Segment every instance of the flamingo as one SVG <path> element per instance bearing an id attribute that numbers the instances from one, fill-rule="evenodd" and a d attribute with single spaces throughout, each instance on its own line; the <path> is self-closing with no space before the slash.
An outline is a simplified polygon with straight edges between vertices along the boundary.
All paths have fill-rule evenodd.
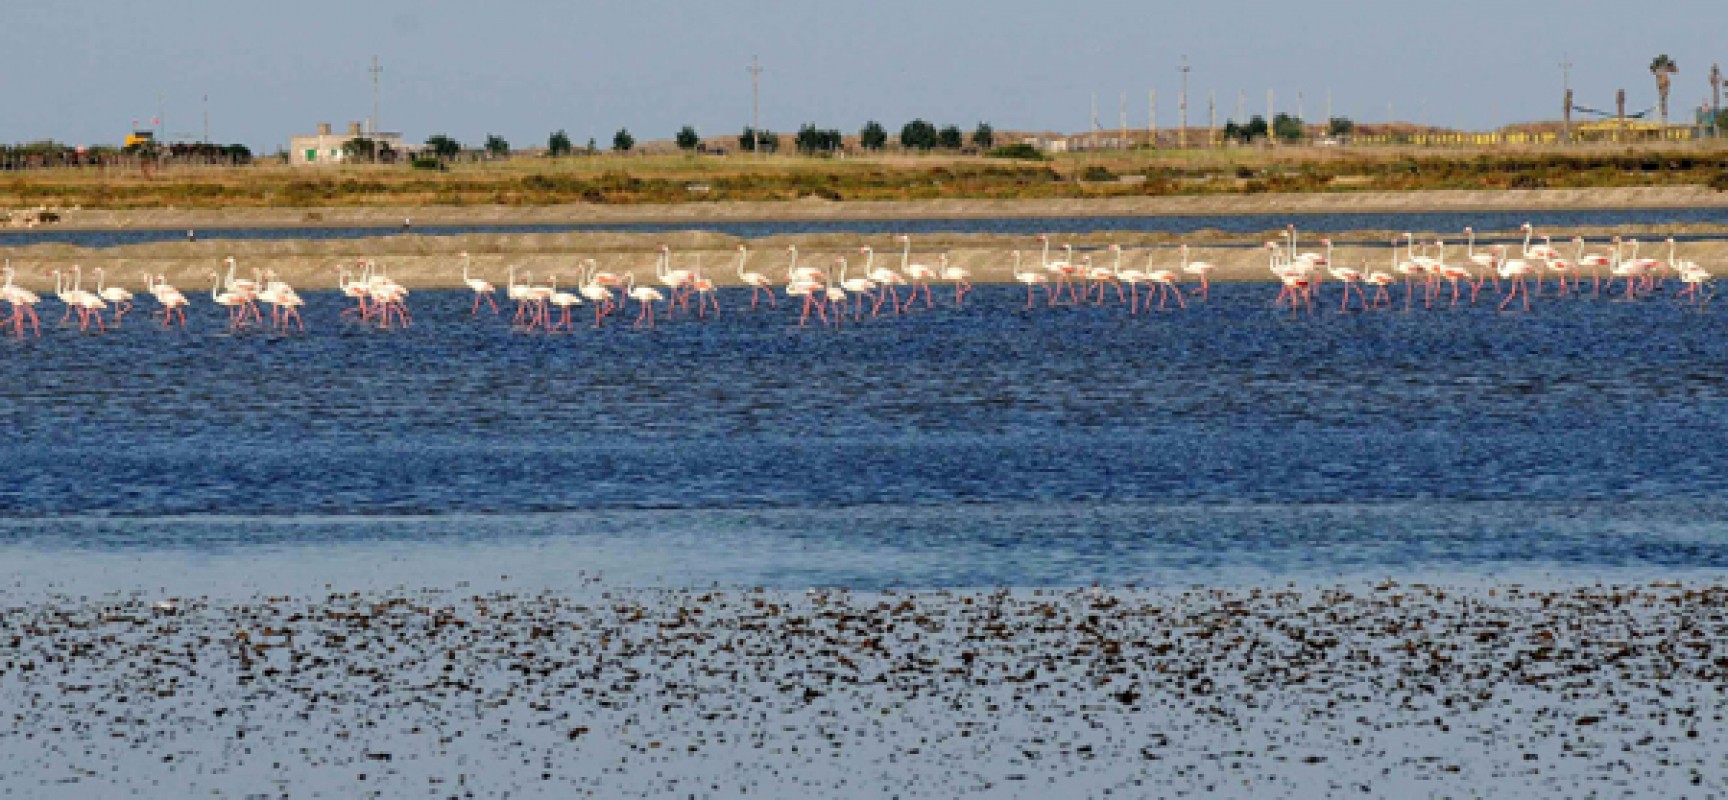
<path id="1" fill-rule="evenodd" d="M 1428 261 L 1417 256 L 1414 249 L 1414 235 L 1407 231 L 1402 237 L 1406 244 L 1406 258 L 1396 264 L 1395 271 L 1403 275 L 1406 286 L 1406 311 L 1411 310 L 1413 303 L 1413 287 L 1417 277 L 1422 277 L 1426 288 L 1428 284 Z M 1426 303 L 1431 308 L 1432 300 L 1431 293 Z M 1398 246 L 1398 239 L 1393 239 L 1394 251 Z"/>
<path id="2" fill-rule="evenodd" d="M 1476 237 L 1473 227 L 1467 227 L 1463 230 L 1467 237 L 1466 259 L 1477 271 L 1478 277 L 1472 287 L 1472 304 L 1475 300 L 1485 281 L 1493 281 L 1496 295 L 1501 291 L 1498 274 L 1498 260 L 1493 252 L 1478 253 L 1475 249 L 1475 241 Z"/>
<path id="3" fill-rule="evenodd" d="M 512 326 L 531 326 L 532 321 L 531 306 L 533 301 L 532 288 L 528 282 L 530 275 L 523 273 L 523 283 L 518 284 L 516 279 L 518 266 L 510 265 L 509 270 L 506 294 L 508 300 L 516 303 L 516 312 L 513 317 Z"/>
<path id="4" fill-rule="evenodd" d="M 1616 277 L 1625 281 L 1625 290 L 1624 299 L 1630 300 L 1635 298 L 1637 287 L 1648 275 L 1650 260 L 1636 258 L 1641 243 L 1636 239 L 1630 239 L 1623 242 L 1616 236 L 1615 245 L 1615 253 L 1617 261 L 1610 269 L 1611 276 L 1609 289 L 1612 294 L 1612 280 Z M 1622 248 L 1628 244 L 1631 249 L 1630 255 L 1622 255 Z"/>
<path id="5" fill-rule="evenodd" d="M 656 279 L 667 288 L 674 303 L 687 310 L 687 302 L 695 275 L 691 270 L 672 270 L 672 254 L 669 245 L 660 245 L 660 259 L 656 267 Z M 668 317 L 672 313 L 673 304 L 669 303 L 667 309 Z"/>
<path id="6" fill-rule="evenodd" d="M 1189 263 L 1189 246 L 1185 244 L 1181 246 L 1182 266 L 1182 271 L 1187 274 L 1196 276 L 1200 283 L 1200 287 L 1193 293 L 1200 295 L 1202 300 L 1209 300 L 1209 275 L 1216 267 L 1211 263 L 1202 261 Z"/>
<path id="7" fill-rule="evenodd" d="M 230 330 L 237 330 L 244 324 L 245 308 L 248 302 L 243 295 L 230 291 L 224 291 L 224 281 L 223 276 L 213 272 L 210 276 L 213 282 L 212 299 L 214 303 L 229 310 Z"/>
<path id="8" fill-rule="evenodd" d="M 598 262 L 592 259 L 584 261 L 586 267 L 579 293 L 589 302 L 595 304 L 595 320 L 594 327 L 599 328 L 605 316 L 615 310 L 616 306 L 611 288 L 595 279 L 598 272 Z"/>
<path id="9" fill-rule="evenodd" d="M 806 327 L 812 309 L 816 311 L 825 323 L 828 321 L 825 305 L 824 292 L 825 286 L 819 270 L 796 267 L 797 256 L 795 247 L 791 248 L 793 255 L 788 267 L 786 292 L 789 297 L 802 297 L 804 302 L 799 327 Z"/>
<path id="10" fill-rule="evenodd" d="M 1535 271 L 1530 263 L 1523 259 L 1509 259 L 1501 262 L 1499 275 L 1509 281 L 1510 287 L 1498 309 L 1503 310 L 1522 290 L 1524 310 L 1530 311 L 1530 290 L 1526 283 L 1526 277 Z"/>
<path id="11" fill-rule="evenodd" d="M 257 298 L 272 306 L 273 325 L 281 332 L 286 332 L 290 322 L 295 323 L 303 333 L 306 328 L 298 310 L 305 303 L 289 284 L 275 280 L 274 272 L 265 272 L 266 281 L 264 289 L 258 293 Z"/>
<path id="12" fill-rule="evenodd" d="M 901 311 L 901 303 L 897 287 L 907 285 L 905 278 L 899 273 L 887 267 L 873 268 L 874 250 L 867 246 L 860 249 L 860 253 L 866 256 L 866 262 L 863 270 L 865 276 L 880 287 L 876 303 L 878 309 L 885 300 L 889 301 L 893 311 L 897 314 Z"/>
<path id="13" fill-rule="evenodd" d="M 1579 254 L 1577 258 L 1577 264 L 1580 269 L 1588 268 L 1591 272 L 1593 283 L 1593 297 L 1600 297 L 1601 291 L 1601 284 L 1600 271 L 1610 265 L 1611 261 L 1607 254 L 1600 252 L 1583 253 L 1583 249 L 1586 245 L 1585 239 L 1580 236 L 1573 239 Z"/>
<path id="14" fill-rule="evenodd" d="M 651 287 L 636 287 L 633 273 L 628 276 L 625 292 L 625 297 L 638 302 L 641 310 L 635 324 L 638 328 L 645 320 L 650 328 L 655 327 L 655 320 L 654 303 L 664 301 L 666 297 L 659 291 Z"/>
<path id="15" fill-rule="evenodd" d="M 1128 306 L 1131 314 L 1137 314 L 1139 302 L 1138 297 L 1138 286 L 1149 281 L 1146 271 L 1131 268 L 1127 269 L 1121 269 L 1120 264 L 1122 249 L 1119 245 L 1111 244 L 1110 249 L 1115 255 L 1117 265 L 1116 276 L 1121 283 L 1127 284 L 1129 292 Z M 1151 256 L 1149 252 L 1148 257 L 1148 266 L 1151 266 Z"/>
<path id="16" fill-rule="evenodd" d="M 1340 309 L 1340 313 L 1348 311 L 1348 303 L 1352 288 L 1356 292 L 1363 310 L 1368 310 L 1368 302 L 1362 288 L 1364 276 L 1361 270 L 1339 266 L 1329 267 L 1330 274 L 1343 285 L 1343 294 Z"/>
<path id="17" fill-rule="evenodd" d="M 1071 278 L 1079 271 L 1072 258 L 1073 248 L 1071 244 L 1064 244 L 1065 259 L 1053 262 L 1049 260 L 1049 235 L 1041 235 L 1037 237 L 1043 246 L 1041 261 L 1044 269 L 1055 276 L 1056 283 L 1052 297 L 1052 305 L 1055 297 L 1060 295 L 1063 287 L 1067 288 L 1072 302 L 1079 302 Z"/>
<path id="18" fill-rule="evenodd" d="M 1452 290 L 1452 305 L 1456 306 L 1461 296 L 1460 281 L 1470 283 L 1474 288 L 1475 284 L 1473 277 L 1468 268 L 1460 264 L 1448 264 L 1445 259 L 1446 247 L 1444 240 L 1436 240 L 1437 259 L 1433 271 L 1437 278 L 1446 280 L 1450 283 Z M 1473 289 L 1472 302 L 1475 298 Z"/>
<path id="19" fill-rule="evenodd" d="M 840 288 L 854 297 L 854 321 L 861 319 L 861 311 L 864 297 L 870 297 L 873 305 L 873 318 L 880 303 L 877 297 L 878 285 L 868 277 L 847 279 L 847 260 L 843 257 L 837 257 L 840 275 Z M 841 303 L 846 299 L 842 295 Z"/>
<path id="20" fill-rule="evenodd" d="M 937 271 L 927 265 L 910 262 L 910 235 L 902 234 L 895 238 L 904 244 L 901 265 L 901 271 L 912 285 L 912 290 L 906 302 L 905 309 L 909 309 L 916 298 L 920 287 L 924 290 L 927 307 L 933 307 L 930 282 L 938 277 Z"/>
<path id="21" fill-rule="evenodd" d="M 1026 307 L 1029 311 L 1033 306 L 1034 286 L 1044 286 L 1048 303 L 1054 304 L 1054 295 L 1049 284 L 1049 278 L 1046 273 L 1034 271 L 1022 271 L 1022 253 L 1018 250 L 1012 251 L 1013 263 L 1011 268 L 1014 279 L 1027 287 L 1027 302 Z"/>
<path id="22" fill-rule="evenodd" d="M 93 318 L 100 332 L 107 332 L 101 315 L 107 308 L 107 302 L 94 293 L 81 290 L 81 265 L 74 265 L 74 284 L 70 294 L 74 307 L 78 312 L 80 323 L 80 331 L 87 331 Z"/>
<path id="23" fill-rule="evenodd" d="M 1175 271 L 1166 269 L 1148 270 L 1147 279 L 1152 286 L 1156 288 L 1159 299 L 1159 310 L 1165 309 L 1168 298 L 1173 297 L 1177 300 L 1181 308 L 1186 309 L 1185 300 L 1177 282 L 1178 278 Z M 1150 311 L 1152 292 L 1149 291 L 1146 301 L 1146 309 Z"/>
<path id="24" fill-rule="evenodd" d="M 462 252 L 460 256 L 462 260 L 463 282 L 475 295 L 471 316 L 477 316 L 482 300 L 489 304 L 494 312 L 495 316 L 500 313 L 494 298 L 495 288 L 490 282 L 470 277 L 471 255 L 467 252 Z"/>
<path id="25" fill-rule="evenodd" d="M 699 253 L 694 275 L 689 284 L 690 290 L 698 296 L 698 318 L 705 318 L 706 307 L 711 304 L 715 308 L 716 316 L 720 316 L 720 305 L 718 301 L 717 286 L 712 279 L 704 275 L 701 266 L 700 254 Z"/>
<path id="26" fill-rule="evenodd" d="M 737 272 L 741 283 L 752 288 L 751 309 L 756 310 L 759 297 L 765 293 L 772 308 L 777 308 L 777 303 L 770 279 L 762 273 L 745 271 L 748 254 L 748 246 L 741 243 L 738 247 L 739 257 L 737 267 Z"/>
<path id="27" fill-rule="evenodd" d="M 167 283 L 164 275 L 158 275 L 153 283 L 146 274 L 146 281 L 151 293 L 162 307 L 163 322 L 161 327 L 169 328 L 177 316 L 182 329 L 186 324 L 185 310 L 189 303 L 186 297 L 177 289 Z"/>
<path id="28" fill-rule="evenodd" d="M 97 296 L 107 302 L 115 305 L 114 325 L 119 327 L 125 314 L 133 308 L 133 293 L 119 287 L 105 287 L 104 269 L 98 267 L 95 271 L 97 279 Z"/>
<path id="29" fill-rule="evenodd" d="M 560 329 L 572 330 L 571 309 L 581 304 L 583 299 L 577 294 L 565 291 L 559 291 L 557 287 L 557 279 L 555 275 L 551 278 L 551 291 L 546 300 L 549 305 L 560 310 L 560 318 L 557 324 L 547 328 L 551 331 Z"/>
<path id="30" fill-rule="evenodd" d="M 19 339 L 23 339 L 25 323 L 29 324 L 35 336 L 40 337 L 39 320 L 33 308 L 40 300 L 36 294 L 14 284 L 15 273 L 8 260 L 3 270 L 5 282 L 0 288 L 0 300 L 4 300 L 11 306 L 12 314 L 0 322 L 0 327 L 10 323 Z"/>
<path id="31" fill-rule="evenodd" d="M 1120 247 L 1112 245 L 1112 251 L 1115 255 L 1115 260 L 1112 266 L 1093 265 L 1090 254 L 1086 258 L 1086 267 L 1082 273 L 1088 283 L 1086 293 L 1089 297 L 1093 288 L 1097 289 L 1098 296 L 1096 304 L 1100 305 L 1104 304 L 1106 284 L 1113 285 L 1118 292 L 1119 302 L 1126 302 L 1126 295 L 1118 278 L 1118 272 L 1120 265 Z"/>
<path id="32" fill-rule="evenodd" d="M 937 271 L 940 279 L 953 283 L 955 288 L 955 301 L 956 307 L 961 307 L 966 295 L 972 291 L 973 287 L 969 280 L 969 271 L 964 268 L 949 263 L 949 256 L 945 253 L 939 256 L 939 262 Z"/>

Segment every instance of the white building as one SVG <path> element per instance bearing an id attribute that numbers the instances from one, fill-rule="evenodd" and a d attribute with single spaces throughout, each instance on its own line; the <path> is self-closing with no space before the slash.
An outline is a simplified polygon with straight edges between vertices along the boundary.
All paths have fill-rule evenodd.
<path id="1" fill-rule="evenodd" d="M 308 136 L 295 136 L 290 139 L 290 163 L 299 166 L 347 163 L 350 159 L 344 147 L 347 143 L 358 138 L 366 138 L 377 142 L 380 149 L 387 149 L 394 152 L 397 159 L 407 158 L 411 152 L 400 133 L 382 132 L 365 133 L 360 123 L 351 123 L 346 133 L 339 135 L 333 134 L 330 123 L 319 123 L 317 134 Z"/>

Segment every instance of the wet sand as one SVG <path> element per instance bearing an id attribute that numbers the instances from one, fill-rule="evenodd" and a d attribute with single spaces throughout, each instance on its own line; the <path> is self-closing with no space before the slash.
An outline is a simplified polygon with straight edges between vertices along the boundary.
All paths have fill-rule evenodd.
<path id="1" fill-rule="evenodd" d="M 1165 590 L 1108 589 L 890 592 L 624 589 L 594 581 L 574 590 L 532 594 L 407 589 L 208 599 L 151 594 L 0 598 L 0 701 L 0 794 L 37 797 L 238 793 L 521 796 L 1126 796 L 1699 795 L 1722 793 L 1728 760 L 1723 723 L 1728 585 L 1441 585 L 1385 583 L 1338 587 Z"/>

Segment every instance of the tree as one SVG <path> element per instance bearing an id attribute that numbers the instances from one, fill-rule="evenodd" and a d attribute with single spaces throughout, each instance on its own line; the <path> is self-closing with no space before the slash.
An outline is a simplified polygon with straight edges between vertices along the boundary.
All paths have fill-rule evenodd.
<path id="1" fill-rule="evenodd" d="M 901 146 L 908 149 L 928 150 L 938 146 L 938 134 L 936 128 L 930 123 L 921 119 L 916 119 L 903 126 L 900 136 Z"/>
<path id="2" fill-rule="evenodd" d="M 945 149 L 960 149 L 963 145 L 963 135 L 960 129 L 954 125 L 949 125 L 941 128 L 937 135 L 939 146 Z"/>
<path id="3" fill-rule="evenodd" d="M 690 151 L 697 149 L 701 142 L 700 136 L 693 126 L 687 125 L 680 129 L 676 135 L 675 140 L 678 147 L 683 150 Z"/>
<path id="4" fill-rule="evenodd" d="M 1352 135 L 1354 129 L 1354 125 L 1353 121 L 1345 117 L 1334 117 L 1328 121 L 1328 135 L 1336 137 Z"/>
<path id="5" fill-rule="evenodd" d="M 800 153 L 807 154 L 822 152 L 832 152 L 840 149 L 843 144 L 843 137 L 839 130 L 830 129 L 826 130 L 819 129 L 813 124 L 804 124 L 800 129 L 794 140 L 795 146 Z"/>
<path id="6" fill-rule="evenodd" d="M 365 137 L 354 137 L 343 143 L 342 149 L 347 160 L 364 163 L 377 161 L 378 152 L 378 141 Z"/>
<path id="7" fill-rule="evenodd" d="M 1304 126 L 1302 120 L 1280 112 L 1275 116 L 1272 126 L 1272 133 L 1279 139 L 1292 142 L 1301 140 L 1304 135 Z"/>
<path id="8" fill-rule="evenodd" d="M 548 149 L 551 155 L 555 158 L 569 155 L 572 150 L 572 144 L 571 140 L 565 131 L 561 129 L 550 135 L 548 142 Z"/>
<path id="9" fill-rule="evenodd" d="M 981 150 L 988 150 L 994 147 L 994 132 L 992 126 L 984 122 L 980 122 L 971 137 L 973 146 Z"/>
<path id="10" fill-rule="evenodd" d="M 768 129 L 756 129 L 746 126 L 739 138 L 739 146 L 741 151 L 772 153 L 778 151 L 778 136 Z"/>
<path id="11" fill-rule="evenodd" d="M 461 144 L 455 139 L 444 134 L 435 134 L 426 140 L 425 145 L 439 161 L 448 161 L 459 155 L 462 149 Z"/>
<path id="12" fill-rule="evenodd" d="M 510 146 L 506 140 L 500 136 L 492 134 L 488 134 L 484 144 L 484 149 L 490 157 L 497 158 L 504 158 L 508 156 L 510 152 Z"/>
<path id="13" fill-rule="evenodd" d="M 635 141 L 633 136 L 629 133 L 627 129 L 620 129 L 615 135 L 613 141 L 613 149 L 620 152 L 628 152 L 634 147 Z"/>
<path id="14" fill-rule="evenodd" d="M 873 120 L 866 123 L 860 133 L 860 145 L 867 150 L 880 150 L 887 145 L 888 133 L 881 124 Z"/>
<path id="15" fill-rule="evenodd" d="M 1661 54 L 1652 61 L 1649 68 L 1656 80 L 1659 96 L 1659 104 L 1661 119 L 1665 125 L 1668 119 L 1669 99 L 1671 87 L 1671 76 L 1679 72 L 1677 64 L 1666 54 Z"/>

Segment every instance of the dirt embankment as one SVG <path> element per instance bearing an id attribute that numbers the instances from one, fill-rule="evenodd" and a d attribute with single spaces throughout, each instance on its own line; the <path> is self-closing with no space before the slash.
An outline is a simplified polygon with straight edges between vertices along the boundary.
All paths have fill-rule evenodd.
<path id="1" fill-rule="evenodd" d="M 102 230 L 153 228 L 401 226 L 406 219 L 415 225 L 576 224 L 584 223 L 841 219 L 853 220 L 946 218 L 1351 213 L 1386 213 L 1728 207 L 1728 194 L 1699 186 L 1505 191 L 1464 190 L 1452 191 L 1319 193 L 1030 200 L 830 201 L 812 198 L 791 202 L 696 202 L 671 205 L 439 206 L 434 207 L 114 210 L 84 209 L 63 211 L 58 228 Z"/>

